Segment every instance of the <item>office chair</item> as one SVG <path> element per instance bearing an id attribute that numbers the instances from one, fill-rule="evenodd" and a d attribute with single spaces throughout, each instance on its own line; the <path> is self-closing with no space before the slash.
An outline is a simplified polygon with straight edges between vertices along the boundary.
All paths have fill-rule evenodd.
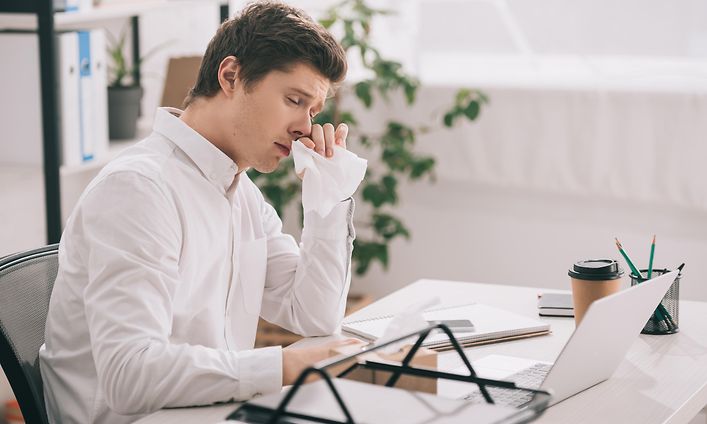
<path id="1" fill-rule="evenodd" d="M 44 342 L 44 334 L 49 302 L 58 267 L 58 243 L 41 248 L 18 253 L 0 258 L 0 364 L 8 379 L 19 404 L 25 422 L 29 424 L 48 424 L 43 394 L 43 386 L 39 366 L 39 348 Z"/>

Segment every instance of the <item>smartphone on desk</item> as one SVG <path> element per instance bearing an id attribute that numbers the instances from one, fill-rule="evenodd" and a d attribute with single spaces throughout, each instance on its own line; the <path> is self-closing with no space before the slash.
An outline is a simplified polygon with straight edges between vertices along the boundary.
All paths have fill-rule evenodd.
<path id="1" fill-rule="evenodd" d="M 475 330 L 473 323 L 469 320 L 463 319 L 458 319 L 454 320 L 438 320 L 428 321 L 429 325 L 438 324 L 444 324 L 453 332 L 463 333 L 464 332 L 474 332 Z"/>

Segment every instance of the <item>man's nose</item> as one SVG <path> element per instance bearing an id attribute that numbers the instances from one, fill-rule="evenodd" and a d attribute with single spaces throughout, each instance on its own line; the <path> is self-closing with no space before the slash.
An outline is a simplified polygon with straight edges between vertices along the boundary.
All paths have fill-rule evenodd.
<path id="1" fill-rule="evenodd" d="M 291 126 L 290 131 L 291 136 L 294 140 L 304 136 L 309 136 L 311 133 L 312 124 L 311 120 L 308 115 L 305 119 L 301 119 L 299 120 Z"/>

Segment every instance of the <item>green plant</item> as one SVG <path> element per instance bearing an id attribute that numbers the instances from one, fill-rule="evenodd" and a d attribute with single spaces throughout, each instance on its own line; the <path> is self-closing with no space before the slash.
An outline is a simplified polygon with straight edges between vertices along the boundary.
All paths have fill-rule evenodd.
<path id="1" fill-rule="evenodd" d="M 430 131 L 428 127 L 415 128 L 398 121 L 389 121 L 382 134 L 371 134 L 362 129 L 353 113 L 343 109 L 341 98 L 347 93 L 342 87 L 317 117 L 316 123 L 332 122 L 335 126 L 344 121 L 350 126 L 349 139 L 357 138 L 361 145 L 372 153 L 379 155 L 379 160 L 369 160 L 369 169 L 360 189 L 362 200 L 370 205 L 370 214 L 362 221 L 356 221 L 357 237 L 354 243 L 353 259 L 355 272 L 359 275 L 364 275 L 374 261 L 378 261 L 386 269 L 389 262 L 389 244 L 398 237 L 410 239 L 410 231 L 394 212 L 394 207 L 398 201 L 398 183 L 402 177 L 415 181 L 426 177 L 433 181 L 435 162 L 434 157 L 417 153 L 414 148 L 418 134 Z M 378 97 L 387 101 L 392 94 L 402 92 L 408 106 L 415 102 L 419 81 L 404 71 L 400 63 L 383 58 L 378 50 L 369 43 L 373 17 L 389 15 L 389 11 L 374 9 L 368 6 L 364 0 L 344 0 L 327 11 L 321 22 L 323 26 L 333 31 L 336 27 L 343 32 L 340 42 L 347 53 L 358 51 L 364 67 L 372 72 L 373 77 L 357 82 L 353 87 L 353 94 L 367 108 L 371 108 Z M 285 206 L 295 199 L 300 191 L 300 180 L 294 175 L 293 166 L 286 164 L 273 173 L 263 175 L 252 169 L 249 174 L 281 216 Z M 441 125 L 452 127 L 458 119 L 476 120 L 483 104 L 488 103 L 488 98 L 478 90 L 462 89 L 456 93 L 452 107 L 444 113 Z M 373 164 L 380 165 L 377 170 L 372 168 Z"/>
<path id="2" fill-rule="evenodd" d="M 154 47 L 131 63 L 127 58 L 125 52 L 125 45 L 127 37 L 127 30 L 129 26 L 127 24 L 122 27 L 118 39 L 109 32 L 106 32 L 107 36 L 107 52 L 110 59 L 110 64 L 108 67 L 109 75 L 108 79 L 109 83 L 109 87 L 127 87 L 134 86 L 136 80 L 135 76 L 140 74 L 140 68 L 142 63 L 170 42 L 163 43 Z"/>

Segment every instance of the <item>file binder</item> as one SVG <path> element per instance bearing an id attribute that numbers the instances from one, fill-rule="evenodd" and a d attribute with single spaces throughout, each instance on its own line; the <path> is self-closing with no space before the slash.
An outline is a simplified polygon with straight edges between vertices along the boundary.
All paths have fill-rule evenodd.
<path id="1" fill-rule="evenodd" d="M 289 390 L 254 399 L 245 403 L 226 418 L 246 423 L 339 423 L 353 424 L 359 422 L 370 424 L 434 424 L 463 422 L 486 423 L 522 423 L 529 422 L 539 417 L 550 402 L 551 396 L 547 391 L 518 386 L 512 382 L 479 378 L 451 331 L 443 324 L 437 324 L 390 341 L 365 348 L 356 353 L 328 359 L 305 369 Z M 365 354 L 415 336 L 419 337 L 400 365 L 360 360 L 339 375 L 344 375 L 357 367 L 385 370 L 392 375 L 384 387 L 340 379 L 332 379 L 327 370 L 348 362 Z M 402 390 L 393 387 L 403 374 L 431 378 L 439 378 L 467 382 L 478 386 L 487 403 L 476 404 L 462 400 L 441 398 L 427 394 Z M 409 366 L 412 359 L 431 332 L 444 332 L 468 371 L 468 376 Z M 531 402 L 518 409 L 495 405 L 488 390 L 488 386 L 527 391 L 533 394 Z M 314 374 L 322 379 L 313 383 L 305 384 L 306 379 Z"/>
<path id="2" fill-rule="evenodd" d="M 66 32 L 59 35 L 60 58 L 59 63 L 60 109 L 60 126 L 62 149 L 62 164 L 68 166 L 73 166 L 99 158 L 105 155 L 108 149 L 106 65 L 105 38 L 103 30 L 92 30 L 90 31 Z"/>
<path id="3" fill-rule="evenodd" d="M 99 159 L 105 156 L 108 150 L 107 109 L 107 86 L 105 36 L 101 29 L 81 32 L 70 31 L 56 34 L 57 58 L 58 109 L 59 135 L 61 150 L 62 165 L 79 165 L 87 161 Z M 11 65 L 0 68 L 0 88 L 8 105 L 12 105 L 12 113 L 0 114 L 0 127 L 4 129 L 3 139 L 0 143 L 0 162 L 7 164 L 26 165 L 41 165 L 43 160 L 42 147 L 41 100 L 39 68 L 38 38 L 35 32 L 22 31 L 5 34 L 0 38 L 0 55 L 14 58 Z M 84 61 L 81 69 L 80 56 Z"/>

